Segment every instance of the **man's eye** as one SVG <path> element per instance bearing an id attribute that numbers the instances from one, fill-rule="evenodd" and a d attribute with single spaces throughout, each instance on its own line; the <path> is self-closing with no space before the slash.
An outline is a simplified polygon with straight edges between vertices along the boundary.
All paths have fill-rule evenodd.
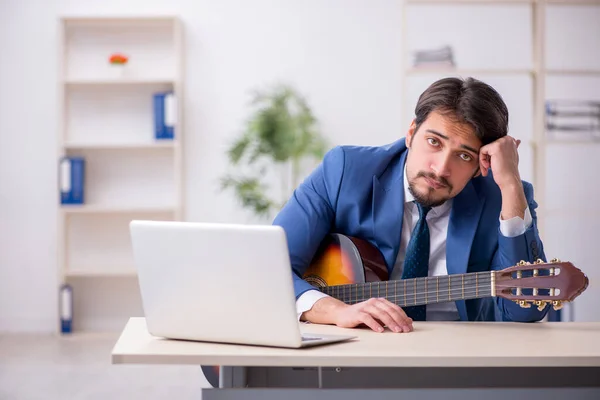
<path id="1" fill-rule="evenodd" d="M 465 161 L 471 161 L 472 159 L 472 157 L 470 155 L 463 153 L 461 154 L 460 155 L 461 159 L 463 159 Z"/>
<path id="2" fill-rule="evenodd" d="M 438 141 L 434 138 L 427 138 L 428 143 L 431 145 L 436 146 L 438 145 Z"/>

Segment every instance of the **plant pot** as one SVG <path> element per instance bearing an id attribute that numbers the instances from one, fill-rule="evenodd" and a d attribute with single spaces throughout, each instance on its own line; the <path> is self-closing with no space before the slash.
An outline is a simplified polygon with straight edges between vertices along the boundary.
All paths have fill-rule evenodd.
<path id="1" fill-rule="evenodd" d="M 115 79 L 121 79 L 126 78 L 128 74 L 127 73 L 128 70 L 126 64 L 110 64 L 110 69 L 109 67 L 110 74 L 110 78 Z"/>

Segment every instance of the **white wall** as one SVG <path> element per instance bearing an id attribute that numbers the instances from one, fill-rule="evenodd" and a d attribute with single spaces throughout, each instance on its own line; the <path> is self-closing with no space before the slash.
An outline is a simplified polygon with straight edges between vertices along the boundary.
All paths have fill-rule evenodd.
<path id="1" fill-rule="evenodd" d="M 56 203 L 57 51 L 57 17 L 62 15 L 147 14 L 163 13 L 179 15 L 185 24 L 186 89 L 185 93 L 186 171 L 187 219 L 199 221 L 252 221 L 251 215 L 239 209 L 230 195 L 217 192 L 217 181 L 227 166 L 223 154 L 227 145 L 239 131 L 246 116 L 249 89 L 279 80 L 292 82 L 307 96 L 331 144 L 384 144 L 403 136 L 406 128 L 401 112 L 415 106 L 411 103 L 426 82 L 420 76 L 408 81 L 408 104 L 402 104 L 402 21 L 401 0 L 128 0 L 83 1 L 79 0 L 0 0 L 0 331 L 54 331 L 56 324 Z M 135 279 L 117 280 L 81 281 L 77 289 L 91 295 L 76 302 L 76 316 L 84 318 L 83 327 L 118 329 L 124 316 L 141 314 Z M 484 23 L 477 35 L 447 34 L 435 28 L 445 20 L 437 18 L 435 23 L 426 23 L 427 17 L 409 14 L 412 37 L 427 45 L 441 44 L 447 38 L 477 49 L 485 49 L 485 37 L 510 44 L 511 54 L 527 54 L 529 43 L 522 38 L 523 27 L 498 34 L 486 32 Z M 514 117 L 511 133 L 529 138 L 531 97 L 527 76 L 489 79 L 501 87 Z M 554 250 L 572 254 L 549 253 L 550 257 L 569 258 L 581 247 L 559 247 L 555 239 Z M 479 58 L 461 52 L 457 56 L 476 69 Z M 553 237 L 559 238 L 568 221 L 554 226 Z M 471 25 L 468 19 L 455 25 L 459 30 Z M 121 319 L 115 319 L 111 312 L 121 307 Z M 532 172 L 525 159 L 523 169 L 528 177 Z M 527 22 L 529 18 L 511 19 L 514 24 Z M 503 12 L 509 14 L 519 6 L 507 6 Z M 94 315 L 94 320 L 85 320 L 87 313 Z M 600 318 L 591 312 L 586 319 Z M 516 65 L 522 67 L 530 66 L 529 61 Z M 570 225 L 569 232 L 579 232 Z"/>
<path id="2" fill-rule="evenodd" d="M 169 13 L 181 16 L 185 26 L 187 84 L 185 94 L 187 218 L 191 220 L 216 221 L 248 220 L 248 214 L 240 210 L 230 195 L 216 193 L 218 178 L 227 166 L 223 153 L 228 143 L 239 131 L 247 110 L 248 89 L 281 79 L 293 83 L 306 95 L 331 143 L 375 144 L 389 142 L 403 135 L 400 119 L 401 86 L 400 59 L 401 5 L 398 1 L 330 0 L 326 1 L 236 0 L 217 1 L 181 0 L 32 1 L 0 0 L 0 199 L 0 330 L 53 331 L 56 325 L 56 169 L 57 85 L 56 76 L 57 16 L 64 15 Z M 118 296 L 96 296 L 96 303 L 76 303 L 76 309 L 94 310 L 98 320 L 86 322 L 86 326 L 100 328 L 114 325 L 107 314 L 108 302 L 124 296 L 125 312 L 139 313 L 139 302 L 134 294 L 135 280 L 123 280 L 113 287 L 110 280 L 103 279 L 98 287 L 86 281 L 80 283 L 78 291 L 117 290 Z"/>

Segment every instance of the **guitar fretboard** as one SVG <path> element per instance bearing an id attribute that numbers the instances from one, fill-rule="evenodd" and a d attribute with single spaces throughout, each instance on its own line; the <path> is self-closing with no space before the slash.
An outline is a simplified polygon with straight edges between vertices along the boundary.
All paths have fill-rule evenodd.
<path id="1" fill-rule="evenodd" d="M 488 297 L 492 296 L 492 271 L 483 272 L 398 280 L 349 284 L 323 287 L 321 291 L 348 304 L 353 304 L 361 302 L 373 297 L 382 297 L 401 307 L 447 302 L 459 300 Z"/>

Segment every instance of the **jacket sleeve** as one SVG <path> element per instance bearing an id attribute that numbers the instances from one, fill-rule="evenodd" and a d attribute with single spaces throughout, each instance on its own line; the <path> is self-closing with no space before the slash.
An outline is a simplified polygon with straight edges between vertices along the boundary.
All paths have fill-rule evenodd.
<path id="1" fill-rule="evenodd" d="M 537 225 L 537 217 L 536 212 L 537 204 L 534 199 L 532 185 L 526 182 L 523 182 L 525 194 L 531 215 L 532 219 L 532 223 L 529 227 L 523 234 L 513 237 L 506 237 L 498 230 L 498 248 L 493 258 L 492 267 L 493 270 L 500 270 L 518 264 L 521 260 L 532 263 L 539 259 L 547 261 L 544 253 L 543 244 L 539 236 Z M 544 318 L 550 306 L 546 306 L 542 311 L 538 311 L 537 307 L 533 305 L 529 308 L 523 308 L 513 301 L 497 296 L 496 301 L 500 315 L 498 319 L 505 321 L 524 322 L 533 322 L 538 321 Z"/>
<path id="2" fill-rule="evenodd" d="M 275 218 L 272 224 L 281 226 L 286 234 L 293 274 L 296 300 L 302 293 L 315 288 L 301 278 L 304 272 L 308 267 L 321 242 L 330 231 L 333 222 L 335 218 L 335 211 L 340 188 L 343 177 L 345 158 L 344 151 L 339 145 L 328 152 L 321 163 L 294 191 L 291 197 Z"/>

